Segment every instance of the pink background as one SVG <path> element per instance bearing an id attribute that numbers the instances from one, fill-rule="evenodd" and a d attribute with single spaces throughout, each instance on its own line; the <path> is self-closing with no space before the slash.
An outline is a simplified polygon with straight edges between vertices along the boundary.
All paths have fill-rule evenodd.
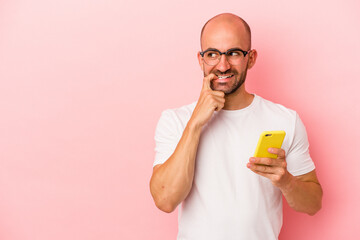
<path id="1" fill-rule="evenodd" d="M 360 4 L 358 0 L 326 1 L 217 1 L 213 0 L 189 1 L 122 1 L 110 0 L 98 1 L 64 0 L 60 1 L 38 0 L 2 0 L 0 4 L 0 231 L 0 240 L 125 239 L 175 239 L 177 231 L 177 213 L 166 214 L 157 209 L 151 199 L 148 184 L 152 171 L 155 127 L 162 110 L 190 103 L 197 99 L 203 78 L 195 56 L 199 48 L 199 36 L 202 25 L 211 17 L 222 12 L 233 12 L 243 17 L 250 24 L 253 34 L 253 46 L 259 53 L 257 64 L 248 74 L 247 82 L 248 90 L 268 99 L 282 104 L 297 111 L 307 127 L 311 151 L 324 192 L 323 209 L 313 217 L 294 212 L 285 204 L 284 225 L 279 239 L 356 239 L 360 234 L 359 222 L 360 210 L 360 161 L 357 155 L 359 145 L 360 29 Z"/>

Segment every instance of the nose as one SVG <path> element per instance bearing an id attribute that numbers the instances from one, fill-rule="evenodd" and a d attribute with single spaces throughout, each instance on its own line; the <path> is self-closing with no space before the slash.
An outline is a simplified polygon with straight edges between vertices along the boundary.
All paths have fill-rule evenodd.
<path id="1" fill-rule="evenodd" d="M 220 57 L 220 61 L 219 62 L 216 66 L 217 69 L 222 72 L 226 72 L 229 68 L 230 70 L 230 65 L 225 55 L 226 54 L 222 54 Z"/>

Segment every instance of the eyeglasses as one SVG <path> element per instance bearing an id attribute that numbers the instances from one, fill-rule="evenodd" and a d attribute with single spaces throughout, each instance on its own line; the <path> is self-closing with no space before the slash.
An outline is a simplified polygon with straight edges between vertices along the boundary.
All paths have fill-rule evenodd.
<path id="1" fill-rule="evenodd" d="M 246 55 L 252 50 L 246 51 L 242 50 L 238 48 L 234 48 L 230 49 L 225 52 L 221 52 L 217 49 L 211 48 L 199 53 L 207 64 L 213 66 L 218 64 L 220 62 L 221 56 L 223 53 L 225 55 L 228 62 L 232 65 L 238 65 L 241 63 L 242 57 L 246 57 Z"/>

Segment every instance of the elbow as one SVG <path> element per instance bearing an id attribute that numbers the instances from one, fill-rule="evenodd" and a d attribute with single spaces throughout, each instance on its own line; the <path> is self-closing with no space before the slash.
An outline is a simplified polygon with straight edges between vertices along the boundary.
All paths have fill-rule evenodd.
<path id="1" fill-rule="evenodd" d="M 306 213 L 310 216 L 313 216 L 321 209 L 317 209 L 317 210 Z"/>
<path id="2" fill-rule="evenodd" d="M 174 211 L 176 208 L 177 207 L 172 204 L 164 201 L 163 202 L 159 201 L 155 201 L 155 206 L 156 204 L 157 208 L 166 213 L 170 213 Z"/>
<path id="3" fill-rule="evenodd" d="M 321 209 L 314 211 L 313 211 L 306 213 L 310 216 L 313 216 Z"/>
<path id="4" fill-rule="evenodd" d="M 169 213 L 173 212 L 176 209 L 177 205 L 178 204 L 174 204 L 171 200 L 171 198 L 162 191 L 157 191 L 159 190 L 155 189 L 150 185 L 150 191 L 153 198 L 155 204 L 157 208 L 164 212 Z"/>
<path id="5" fill-rule="evenodd" d="M 321 210 L 322 206 L 321 200 L 318 205 L 313 209 L 307 213 L 308 215 L 313 216 L 318 212 Z"/>
<path id="6" fill-rule="evenodd" d="M 307 212 L 308 215 L 313 216 L 321 210 L 322 206 L 322 191 L 321 194 L 318 200 L 316 205 L 310 210 L 312 211 Z"/>
<path id="7" fill-rule="evenodd" d="M 323 191 L 319 183 L 320 188 L 318 192 L 317 197 L 311 210 L 307 212 L 308 215 L 313 216 L 321 210 L 322 206 Z"/>
<path id="8" fill-rule="evenodd" d="M 153 195 L 154 202 L 157 208 L 164 212 L 169 213 L 173 212 L 176 209 L 177 205 L 172 203 L 169 198 L 163 195 L 156 195 L 158 196 Z"/>

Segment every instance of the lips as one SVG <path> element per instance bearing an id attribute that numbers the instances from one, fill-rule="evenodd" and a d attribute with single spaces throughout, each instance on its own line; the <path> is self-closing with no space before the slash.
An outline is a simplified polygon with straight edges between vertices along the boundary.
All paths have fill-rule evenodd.
<path id="1" fill-rule="evenodd" d="M 235 75 L 217 75 L 217 79 L 215 81 L 220 83 L 223 82 L 227 82 L 229 78 L 233 77 Z"/>
<path id="2" fill-rule="evenodd" d="M 235 75 L 217 75 L 218 79 L 226 79 L 231 77 Z"/>

